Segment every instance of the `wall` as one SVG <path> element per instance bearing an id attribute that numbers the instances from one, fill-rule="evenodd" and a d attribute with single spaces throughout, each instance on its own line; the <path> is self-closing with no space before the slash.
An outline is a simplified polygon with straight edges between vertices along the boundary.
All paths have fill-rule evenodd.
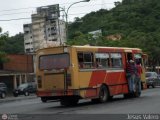
<path id="1" fill-rule="evenodd" d="M 21 72 L 32 73 L 34 72 L 33 65 L 33 56 L 31 55 L 24 55 L 15 54 L 11 55 L 6 56 L 9 58 L 9 62 L 5 63 L 4 62 L 3 70 L 10 71 Z"/>

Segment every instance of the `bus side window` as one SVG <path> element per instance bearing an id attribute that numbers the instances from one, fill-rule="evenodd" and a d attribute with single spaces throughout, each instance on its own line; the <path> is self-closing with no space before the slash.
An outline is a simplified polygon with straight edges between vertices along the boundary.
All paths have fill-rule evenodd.
<path id="1" fill-rule="evenodd" d="M 85 52 L 87 53 L 84 53 L 84 63 L 85 67 L 84 65 L 85 69 L 90 69 L 94 68 L 94 60 L 93 53 L 89 52 Z"/>
<path id="2" fill-rule="evenodd" d="M 112 67 L 115 68 L 122 68 L 123 64 L 122 66 L 122 55 L 119 53 L 111 53 L 111 57 Z"/>
<path id="3" fill-rule="evenodd" d="M 143 66 L 142 62 L 143 64 L 142 60 L 143 61 L 142 59 L 142 55 L 140 54 L 134 54 L 134 57 L 136 64 L 139 64 Z"/>
<path id="4" fill-rule="evenodd" d="M 94 58 L 93 60 L 94 56 L 93 58 L 93 53 L 89 52 L 85 52 L 83 53 L 78 53 L 78 60 L 79 68 L 82 69 L 90 69 L 94 68 Z"/>
<path id="5" fill-rule="evenodd" d="M 109 66 L 109 54 L 107 53 L 97 53 L 95 54 L 96 62 L 96 67 L 99 68 L 108 68 Z"/>
<path id="6" fill-rule="evenodd" d="M 82 69 L 84 67 L 83 58 L 83 53 L 79 53 L 77 54 L 78 58 L 78 64 L 80 69 Z"/>

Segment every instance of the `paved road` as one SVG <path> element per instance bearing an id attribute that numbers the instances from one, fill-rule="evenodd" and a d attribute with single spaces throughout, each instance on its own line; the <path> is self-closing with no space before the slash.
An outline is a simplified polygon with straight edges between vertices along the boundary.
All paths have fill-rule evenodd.
<path id="1" fill-rule="evenodd" d="M 116 114 L 152 114 L 152 113 L 156 114 L 160 114 L 160 88 L 155 88 L 153 89 L 143 90 L 141 97 L 139 98 L 128 99 L 124 99 L 123 96 L 116 96 L 111 102 L 100 104 L 94 104 L 92 103 L 88 100 L 81 100 L 77 107 L 66 107 L 60 106 L 59 102 L 52 102 L 42 103 L 39 98 L 26 99 L 9 102 L 6 102 L 0 103 L 0 112 L 1 114 L 5 113 L 10 114 L 44 114 L 42 115 L 54 114 L 58 115 L 63 114 L 67 114 L 65 115 L 72 114 L 89 114 Z"/>

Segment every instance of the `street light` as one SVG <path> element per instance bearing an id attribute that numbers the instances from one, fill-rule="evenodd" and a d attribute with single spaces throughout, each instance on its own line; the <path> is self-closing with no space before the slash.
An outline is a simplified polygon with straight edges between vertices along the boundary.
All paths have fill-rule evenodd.
<path id="1" fill-rule="evenodd" d="M 68 38 L 68 12 L 71 7 L 76 4 L 83 2 L 89 2 L 91 0 L 82 0 L 84 1 L 80 1 L 72 3 L 67 9 L 66 13 L 65 11 L 66 17 L 66 41 Z"/>
<path id="2" fill-rule="evenodd" d="M 72 5 L 73 6 L 75 4 L 83 2 L 89 2 L 91 0 L 82 0 L 84 1 L 79 1 L 72 4 L 67 8 L 67 12 L 66 13 L 68 18 L 68 12 Z"/>

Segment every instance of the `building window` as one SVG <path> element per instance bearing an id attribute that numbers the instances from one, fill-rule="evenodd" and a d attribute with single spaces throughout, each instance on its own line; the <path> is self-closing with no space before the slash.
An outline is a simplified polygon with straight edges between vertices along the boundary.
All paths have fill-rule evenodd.
<path id="1" fill-rule="evenodd" d="M 27 50 L 26 48 L 26 52 L 30 52 L 30 51 L 29 47 Z"/>
<path id="2" fill-rule="evenodd" d="M 110 66 L 109 63 L 109 54 L 107 53 L 97 53 L 95 54 L 96 62 L 96 67 L 99 68 L 108 68 Z"/>
<path id="3" fill-rule="evenodd" d="M 29 31 L 25 31 L 25 34 L 29 34 Z"/>
<path id="4" fill-rule="evenodd" d="M 52 41 L 57 41 L 57 39 L 52 39 Z"/>
<path id="5" fill-rule="evenodd" d="M 122 68 L 122 55 L 119 53 L 112 53 L 110 54 L 111 56 L 111 63 L 113 68 Z"/>
<path id="6" fill-rule="evenodd" d="M 31 43 L 25 43 L 25 45 L 29 45 Z"/>
<path id="7" fill-rule="evenodd" d="M 52 32 L 51 35 L 56 35 L 57 33 L 56 32 Z"/>
<path id="8" fill-rule="evenodd" d="M 53 24 L 54 23 L 55 24 L 57 22 L 53 20 L 49 21 Z"/>
<path id="9" fill-rule="evenodd" d="M 56 29 L 56 27 L 50 27 L 52 28 L 50 29 L 55 31 Z"/>

